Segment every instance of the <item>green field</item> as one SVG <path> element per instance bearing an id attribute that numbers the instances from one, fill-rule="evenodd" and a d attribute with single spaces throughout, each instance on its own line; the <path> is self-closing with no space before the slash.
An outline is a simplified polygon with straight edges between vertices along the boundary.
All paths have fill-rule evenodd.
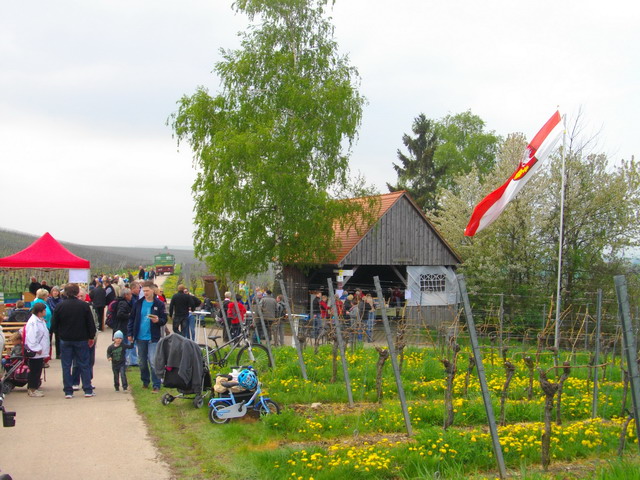
<path id="1" fill-rule="evenodd" d="M 309 380 L 302 380 L 294 348 L 276 349 L 277 368 L 260 376 L 268 395 L 284 407 L 280 416 L 235 419 L 223 426 L 209 423 L 206 407 L 197 411 L 190 402 L 177 400 L 168 406 L 161 406 L 159 398 L 137 388 L 134 393 L 138 408 L 147 420 L 160 447 L 181 478 L 313 479 L 352 478 L 495 478 L 497 471 L 475 370 L 470 377 L 467 394 L 463 395 L 468 352 L 461 352 L 453 390 L 454 424 L 445 431 L 442 427 L 444 418 L 445 373 L 433 348 L 406 348 L 402 375 L 414 434 L 408 438 L 389 361 L 384 368 L 382 403 L 376 402 L 376 370 L 377 352 L 371 348 L 358 348 L 347 354 L 355 406 L 349 408 L 340 366 L 335 383 L 331 381 L 333 371 L 331 346 L 323 346 L 316 354 L 309 348 L 304 353 Z M 533 398 L 528 400 L 529 371 L 520 353 L 509 359 L 517 368 L 507 397 L 505 412 L 506 425 L 499 430 L 507 467 L 512 474 L 528 478 L 601 478 L 640 478 L 640 468 L 635 462 L 638 449 L 634 423 L 630 423 L 625 433 L 624 458 L 633 458 L 621 467 L 616 456 L 623 421 L 621 417 L 623 390 L 619 365 L 608 365 L 605 379 L 600 380 L 598 418 L 591 419 L 592 383 L 588 378 L 590 368 L 574 368 L 565 383 L 562 398 L 562 425 L 553 424 L 550 455 L 552 463 L 548 473 L 541 472 L 541 441 L 544 413 L 544 397 L 536 375 Z M 505 379 L 503 364 L 486 351 L 485 363 L 496 416 L 500 410 L 500 397 Z M 547 368 L 553 363 L 550 355 L 540 355 L 540 366 Z M 576 365 L 587 365 L 587 354 L 577 354 L 574 360 Z M 625 477 L 627 472 L 635 472 L 637 476 Z"/>

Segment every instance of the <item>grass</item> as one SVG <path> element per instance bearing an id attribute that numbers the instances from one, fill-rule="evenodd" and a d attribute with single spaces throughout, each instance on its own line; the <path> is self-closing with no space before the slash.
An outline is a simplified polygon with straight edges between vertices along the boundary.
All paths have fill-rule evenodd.
<path id="1" fill-rule="evenodd" d="M 137 369 L 131 372 L 129 376 L 136 407 L 145 420 L 150 432 L 164 457 L 171 466 L 176 478 L 185 479 L 201 479 L 258 478 L 258 472 L 252 469 L 252 464 L 245 462 L 236 462 L 239 457 L 246 453 L 252 442 L 247 442 L 246 425 L 240 422 L 222 426 L 210 424 L 207 415 L 207 408 L 196 409 L 190 401 L 178 399 L 165 407 L 161 402 L 161 395 L 154 394 L 149 390 L 142 389 Z"/>
<path id="2" fill-rule="evenodd" d="M 166 298 L 170 299 L 177 291 L 178 281 L 181 275 L 181 264 L 176 264 L 174 274 L 167 276 L 163 284 L 163 288 Z M 191 292 L 191 293 L 202 299 L 204 292 L 204 283 L 202 278 L 196 278 L 196 290 Z M 191 288 L 191 284 L 184 280 L 183 282 L 187 287 Z"/>
<path id="3" fill-rule="evenodd" d="M 276 350 L 277 369 L 260 375 L 265 391 L 285 408 L 280 416 L 235 419 L 223 426 L 209 423 L 207 408 L 196 410 L 190 401 L 178 400 L 167 406 L 161 405 L 159 396 L 141 389 L 135 373 L 131 376 L 137 408 L 144 417 L 161 450 L 173 467 L 178 478 L 216 478 L 317 480 L 339 478 L 494 478 L 495 465 L 478 383 L 473 376 L 467 397 L 462 396 L 466 357 L 461 355 L 454 390 L 455 424 L 448 431 L 442 431 L 444 384 L 442 367 L 432 349 L 406 349 L 403 379 L 415 436 L 409 440 L 404 434 L 404 422 L 389 364 L 385 368 L 383 403 L 375 403 L 375 349 L 359 348 L 347 355 L 356 407 L 348 408 L 341 375 L 335 384 L 330 382 L 332 370 L 330 347 L 322 347 L 316 356 L 310 348 L 304 353 L 309 380 L 302 380 L 295 350 L 285 347 Z M 590 420 L 591 401 L 588 369 L 574 369 L 563 390 L 563 426 L 553 426 L 552 445 L 552 470 L 547 473 L 540 472 L 540 441 L 543 413 L 543 398 L 536 378 L 534 399 L 527 402 L 528 371 L 521 359 L 514 358 L 517 369 L 507 403 L 506 416 L 508 425 L 499 429 L 507 467 L 521 478 L 535 479 L 568 478 L 640 478 L 640 466 L 634 461 L 613 460 L 593 466 L 594 458 L 610 459 L 616 452 L 622 419 L 616 416 L 621 410 L 622 387 L 618 368 L 609 367 L 608 380 L 600 383 L 600 419 Z M 504 372 L 496 358 L 492 367 L 489 351 L 484 361 L 497 415 Z M 632 423 L 627 432 L 627 451 L 635 452 L 637 448 L 634 427 Z M 568 473 L 554 470 L 556 465 L 570 465 Z M 586 363 L 589 354 L 578 355 L 577 363 Z M 591 465 L 572 477 L 581 465 Z M 313 402 L 321 402 L 320 407 L 310 408 Z M 552 363 L 548 356 L 544 365 Z"/>

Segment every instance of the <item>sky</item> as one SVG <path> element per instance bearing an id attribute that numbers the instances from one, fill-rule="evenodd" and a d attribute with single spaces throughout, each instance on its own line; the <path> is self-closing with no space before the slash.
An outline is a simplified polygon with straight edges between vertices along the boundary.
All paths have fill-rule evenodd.
<path id="1" fill-rule="evenodd" d="M 235 48 L 249 20 L 232 10 L 231 1 L 99 0 L 36 0 L 28 2 L 3 2 L 0 11 L 0 157 L 3 206 L 0 227 L 38 235 L 48 231 L 59 240 L 82 244 L 128 246 L 161 245 L 190 246 L 193 242 L 193 203 L 191 187 L 195 177 L 191 153 L 185 144 L 178 147 L 167 122 L 181 96 L 192 94 L 201 84 L 216 94 L 220 83 L 212 72 L 221 48 Z M 522 132 L 530 139 L 558 107 L 570 122 L 581 110 L 586 134 L 598 133 L 598 149 L 615 161 L 637 155 L 637 113 L 640 109 L 639 3 L 617 0 L 605 3 L 592 1 L 426 0 L 337 0 L 331 13 L 340 50 L 361 73 L 361 92 L 367 99 L 358 141 L 351 155 L 351 170 L 362 172 L 370 183 L 386 193 L 385 182 L 396 183 L 393 166 L 403 133 L 409 133 L 414 118 L 421 113 L 435 119 L 470 109 L 498 134 Z"/>

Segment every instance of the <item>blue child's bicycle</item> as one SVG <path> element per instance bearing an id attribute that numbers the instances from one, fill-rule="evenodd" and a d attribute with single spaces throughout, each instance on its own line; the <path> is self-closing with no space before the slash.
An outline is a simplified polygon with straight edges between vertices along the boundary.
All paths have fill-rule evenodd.
<path id="1" fill-rule="evenodd" d="M 244 388 L 244 392 L 234 393 L 230 390 L 223 396 L 211 398 L 209 402 L 209 418 L 212 423 L 222 424 L 227 423 L 231 419 L 245 416 L 249 410 L 257 412 L 261 415 L 280 414 L 280 406 L 274 401 L 267 397 L 262 395 L 261 384 L 258 380 L 255 373 L 251 367 L 247 367 L 242 370 L 238 376 L 237 381 L 221 381 L 220 385 L 226 389 L 230 389 L 237 386 Z"/>

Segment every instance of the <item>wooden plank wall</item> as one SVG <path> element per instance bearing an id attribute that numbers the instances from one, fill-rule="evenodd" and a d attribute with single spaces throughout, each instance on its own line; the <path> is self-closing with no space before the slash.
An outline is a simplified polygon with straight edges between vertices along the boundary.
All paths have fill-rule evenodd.
<path id="1" fill-rule="evenodd" d="M 293 313 L 308 313 L 309 305 L 309 299 L 308 280 L 305 274 L 303 273 L 297 268 L 293 266 L 285 266 L 283 270 L 283 279 L 289 300 L 292 304 Z"/>
<path id="2" fill-rule="evenodd" d="M 454 321 L 457 314 L 457 305 L 450 305 L 448 306 L 410 306 L 405 308 L 405 316 L 407 320 L 407 324 L 410 329 L 414 329 L 427 327 L 433 329 L 440 330 L 448 328 Z"/>
<path id="3" fill-rule="evenodd" d="M 402 197 L 380 220 L 365 236 L 344 259 L 343 265 L 456 265 L 458 262 L 447 246 L 424 219 L 407 198 Z"/>

